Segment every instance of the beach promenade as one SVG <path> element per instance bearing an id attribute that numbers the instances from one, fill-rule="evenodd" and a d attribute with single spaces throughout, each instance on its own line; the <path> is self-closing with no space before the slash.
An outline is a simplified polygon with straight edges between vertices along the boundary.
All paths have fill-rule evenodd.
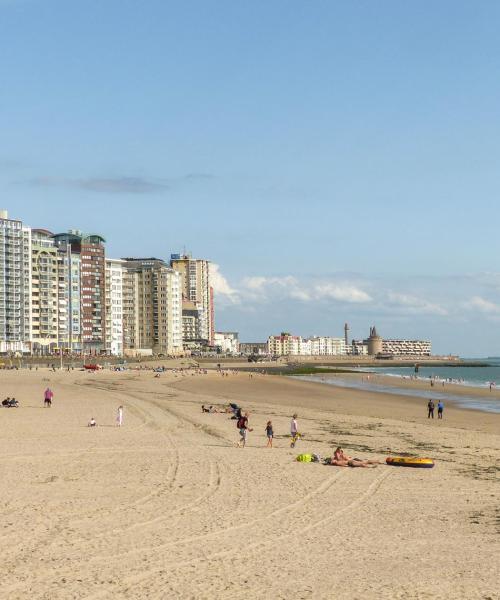
<path id="1" fill-rule="evenodd" d="M 9 600 L 126 599 L 361 599 L 497 599 L 500 562 L 499 462 L 500 454 L 500 415 L 446 408 L 444 421 L 427 420 L 423 399 L 368 393 L 268 375 L 164 374 L 156 378 L 150 371 L 52 372 L 48 371 L 0 371 L 1 397 L 16 396 L 21 407 L 0 409 L 2 538 L 1 597 Z M 327 457 L 338 444 L 354 457 L 382 459 L 403 453 L 435 458 L 434 470 L 401 469 L 382 465 L 372 469 L 352 469 L 294 462 L 298 452 L 315 452 Z M 235 448 L 238 432 L 228 413 L 202 413 L 201 404 L 224 407 L 234 401 L 250 412 L 250 433 L 246 449 Z M 295 411 L 304 437 L 293 451 L 288 442 L 290 417 Z M 265 424 L 273 420 L 275 449 L 266 449 Z M 43 408 L 43 390 L 49 385 L 54 393 L 52 408 Z M 124 405 L 124 426 L 116 427 L 117 406 Z M 86 427 L 93 416 L 98 427 Z"/>

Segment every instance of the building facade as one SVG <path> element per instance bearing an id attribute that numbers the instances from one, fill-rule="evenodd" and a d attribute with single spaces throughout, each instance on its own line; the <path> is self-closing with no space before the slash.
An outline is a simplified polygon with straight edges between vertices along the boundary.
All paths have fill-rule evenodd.
<path id="1" fill-rule="evenodd" d="M 66 303 L 66 312 L 61 313 L 61 322 L 66 319 L 67 333 L 65 344 L 68 351 L 86 354 L 101 354 L 106 352 L 105 323 L 105 239 L 97 234 L 85 234 L 77 230 L 71 230 L 67 233 L 55 234 L 53 239 L 60 251 L 61 275 L 61 283 L 66 286 L 65 298 L 61 303 Z"/>
<path id="2" fill-rule="evenodd" d="M 268 342 L 239 342 L 239 350 L 240 354 L 247 356 L 252 356 L 250 355 L 259 356 L 264 356 L 268 354 Z"/>
<path id="3" fill-rule="evenodd" d="M 431 342 L 423 340 L 403 340 L 405 339 L 398 340 L 383 340 L 382 351 L 385 354 L 396 356 L 429 357 L 432 353 Z"/>
<path id="4" fill-rule="evenodd" d="M 106 354 L 114 356 L 121 356 L 123 353 L 124 337 L 123 314 L 123 303 L 124 271 L 125 273 L 124 261 L 117 259 L 105 259 L 105 332 Z"/>
<path id="5" fill-rule="evenodd" d="M 345 338 L 337 337 L 326 337 L 314 337 L 310 338 L 311 348 L 311 355 L 328 356 L 336 356 L 348 354 Z"/>
<path id="6" fill-rule="evenodd" d="M 106 349 L 105 334 L 105 241 L 102 236 L 96 234 L 82 235 L 81 252 L 81 309 L 82 331 L 82 347 L 84 353 L 95 354 L 103 353 Z"/>
<path id="7" fill-rule="evenodd" d="M 238 332 L 215 332 L 214 337 L 214 343 L 215 347 L 219 349 L 222 353 L 234 355 L 240 353 L 239 344 Z"/>
<path id="8" fill-rule="evenodd" d="M 326 336 L 306 338 L 299 336 L 294 336 L 288 333 L 283 333 L 278 336 L 270 336 L 268 339 L 268 353 L 275 356 L 338 356 L 347 354 L 347 349 L 344 338 L 330 337 Z"/>
<path id="9" fill-rule="evenodd" d="M 81 240 L 79 236 L 68 233 L 53 235 L 54 242 L 58 249 L 58 266 L 59 312 L 58 316 L 59 328 L 59 344 L 65 353 L 82 353 L 81 304 Z"/>
<path id="10" fill-rule="evenodd" d="M 181 275 L 166 265 L 164 261 L 156 258 L 124 258 L 123 263 L 124 270 L 123 281 L 123 326 L 124 352 L 130 354 L 148 351 L 155 354 L 177 355 L 183 352 L 182 329 Z"/>
<path id="11" fill-rule="evenodd" d="M 357 356 L 368 356 L 368 346 L 365 340 L 355 340 L 353 339 L 351 343 L 348 347 L 348 353 Z"/>
<path id="12" fill-rule="evenodd" d="M 0 215 L 0 352 L 4 354 L 30 352 L 31 348 L 31 232 L 30 227 L 25 227 L 21 221 L 14 219 L 9 219 L 7 211 L 1 210 Z"/>
<path id="13" fill-rule="evenodd" d="M 214 311 L 213 290 L 210 283 L 210 262 L 202 259 L 193 259 L 190 255 L 182 254 L 171 254 L 170 267 L 180 274 L 181 280 L 183 327 L 183 340 L 186 348 L 192 348 L 214 345 Z"/>
<path id="14" fill-rule="evenodd" d="M 64 330 L 64 324 L 59 322 L 59 315 L 65 308 L 59 304 L 60 291 L 64 294 L 64 290 L 59 288 L 59 252 L 50 231 L 42 229 L 32 229 L 31 260 L 31 306 L 32 316 L 31 353 L 40 355 L 50 354 L 60 349 L 60 335 Z"/>
<path id="15" fill-rule="evenodd" d="M 269 336 L 267 344 L 268 344 L 268 354 L 275 356 L 294 355 L 300 354 L 301 344 L 302 338 L 299 336 L 294 336 L 288 333 L 282 333 L 277 336 Z"/>

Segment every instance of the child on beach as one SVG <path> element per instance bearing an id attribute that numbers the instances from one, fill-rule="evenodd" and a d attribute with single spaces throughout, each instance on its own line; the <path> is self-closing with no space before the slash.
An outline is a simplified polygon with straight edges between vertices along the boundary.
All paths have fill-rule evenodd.
<path id="1" fill-rule="evenodd" d="M 266 426 L 267 446 L 265 447 L 269 447 L 272 448 L 273 446 L 273 434 L 274 436 L 272 422 L 268 421 Z"/>
<path id="2" fill-rule="evenodd" d="M 123 406 L 119 405 L 121 406 L 118 407 L 116 420 L 117 422 L 117 426 L 120 427 L 122 426 L 123 420 Z"/>
<path id="3" fill-rule="evenodd" d="M 290 447 L 294 448 L 296 443 L 300 437 L 300 435 L 298 431 L 297 414 L 293 414 L 290 426 L 291 438 L 291 442 Z"/>

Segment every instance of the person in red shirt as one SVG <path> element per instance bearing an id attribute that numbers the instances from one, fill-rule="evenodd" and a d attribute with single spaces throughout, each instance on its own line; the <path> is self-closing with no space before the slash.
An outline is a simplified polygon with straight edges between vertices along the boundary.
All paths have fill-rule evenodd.
<path id="1" fill-rule="evenodd" d="M 240 435 L 240 439 L 236 446 L 240 447 L 245 447 L 247 439 L 247 435 L 249 431 L 254 431 L 248 427 L 248 421 L 249 413 L 245 411 L 245 414 L 239 418 L 237 422 L 237 426 L 239 430 Z"/>
<path id="2" fill-rule="evenodd" d="M 52 390 L 49 387 L 45 390 L 44 395 L 44 406 L 47 407 L 51 407 L 52 402 L 53 394 Z"/>

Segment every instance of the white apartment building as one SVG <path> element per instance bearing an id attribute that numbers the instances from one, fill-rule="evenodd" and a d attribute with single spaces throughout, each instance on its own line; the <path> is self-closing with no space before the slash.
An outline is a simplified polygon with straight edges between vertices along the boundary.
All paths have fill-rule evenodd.
<path id="1" fill-rule="evenodd" d="M 125 268 L 123 260 L 106 258 L 105 263 L 105 337 L 106 353 L 115 356 L 123 356 L 123 351 L 124 328 L 123 325 L 123 285 Z"/>
<path id="2" fill-rule="evenodd" d="M 390 354 L 396 356 L 405 356 L 426 357 L 431 356 L 431 342 L 422 340 L 407 340 L 401 339 L 399 340 L 383 340 L 382 345 L 382 350 L 384 354 Z"/>
<path id="3" fill-rule="evenodd" d="M 345 338 L 339 337 L 326 337 L 314 337 L 310 338 L 311 348 L 311 355 L 328 356 L 332 356 L 347 355 L 347 348 L 345 342 Z"/>
<path id="4" fill-rule="evenodd" d="M 0 353 L 18 353 L 29 352 L 31 348 L 31 232 L 30 227 L 25 227 L 20 220 L 9 219 L 7 211 L 1 210 L 0 215 Z"/>
<path id="5" fill-rule="evenodd" d="M 214 345 L 219 348 L 222 353 L 229 354 L 239 354 L 239 340 L 237 332 L 215 332 L 214 337 Z"/>
<path id="6" fill-rule="evenodd" d="M 268 339 L 268 353 L 275 356 L 330 356 L 347 355 L 347 350 L 344 338 L 325 337 L 327 336 L 319 337 L 303 338 L 300 336 L 295 336 L 285 333 L 278 336 L 270 336 Z"/>

